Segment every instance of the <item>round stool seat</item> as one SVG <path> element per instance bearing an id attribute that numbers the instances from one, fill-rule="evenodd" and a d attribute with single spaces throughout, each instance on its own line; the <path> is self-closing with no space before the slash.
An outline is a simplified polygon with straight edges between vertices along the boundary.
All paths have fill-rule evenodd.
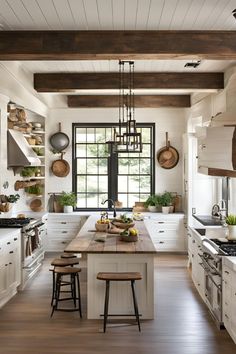
<path id="1" fill-rule="evenodd" d="M 61 256 L 62 259 L 67 259 L 70 258 L 68 259 L 73 258 L 77 258 L 77 256 L 71 253 L 63 253 Z"/>
<path id="2" fill-rule="evenodd" d="M 81 272 L 81 268 L 71 267 L 55 267 L 54 272 L 57 274 L 67 275 L 74 274 Z"/>
<path id="3" fill-rule="evenodd" d="M 51 263 L 52 266 L 61 267 L 71 266 L 79 264 L 79 262 L 78 258 L 71 258 L 67 259 L 61 258 L 57 258 L 59 259 L 54 259 Z"/>
<path id="4" fill-rule="evenodd" d="M 97 279 L 107 281 L 126 281 L 137 280 L 141 280 L 142 278 L 141 274 L 138 272 L 99 272 L 97 275 Z"/>

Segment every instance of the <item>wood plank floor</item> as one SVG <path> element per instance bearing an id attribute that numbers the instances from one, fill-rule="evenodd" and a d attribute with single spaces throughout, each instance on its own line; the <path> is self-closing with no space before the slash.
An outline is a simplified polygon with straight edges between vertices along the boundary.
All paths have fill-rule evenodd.
<path id="1" fill-rule="evenodd" d="M 236 352 L 236 346 L 225 330 L 218 331 L 208 311 L 199 298 L 192 284 L 189 272 L 186 268 L 186 256 L 162 255 L 156 257 L 155 272 L 155 320 L 141 321 L 142 333 L 138 333 L 137 326 L 114 321 L 105 334 L 101 333 L 102 321 L 94 320 L 80 319 L 77 312 L 55 312 L 54 316 L 50 319 L 51 274 L 48 270 L 50 258 L 45 260 L 43 269 L 31 282 L 24 291 L 16 295 L 5 307 L 0 310 L 0 354 L 46 354 L 50 353 L 55 354 L 96 354 L 175 354 L 232 354 Z M 83 305 L 83 312 L 85 309 L 85 300 L 86 280 L 84 268 L 82 279 Z M 85 261 L 80 264 L 85 266 Z"/>

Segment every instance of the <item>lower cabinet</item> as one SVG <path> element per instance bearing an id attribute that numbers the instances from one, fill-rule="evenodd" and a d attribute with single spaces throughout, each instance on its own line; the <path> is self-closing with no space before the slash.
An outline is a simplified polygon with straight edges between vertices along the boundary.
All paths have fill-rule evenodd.
<path id="1" fill-rule="evenodd" d="M 88 216 L 77 215 L 52 213 L 51 215 L 49 212 L 47 220 L 47 235 L 46 239 L 45 250 L 49 252 L 63 252 L 66 247 L 76 236 L 86 220 Z"/>
<path id="2" fill-rule="evenodd" d="M 204 270 L 202 266 L 200 265 L 202 264 L 201 255 L 202 255 L 201 240 L 199 240 L 199 237 L 195 236 L 194 231 L 193 233 L 190 229 L 189 234 L 189 241 L 190 245 L 188 247 L 188 252 L 190 252 L 190 255 L 192 267 L 192 279 L 196 288 L 204 301 L 205 301 L 205 281 Z"/>
<path id="3" fill-rule="evenodd" d="M 165 214 L 167 215 L 159 214 L 160 215 L 154 214 L 156 215 L 150 217 L 150 218 L 145 220 L 145 224 L 155 246 L 157 251 L 162 252 L 186 252 L 185 239 L 185 234 L 186 232 L 184 226 L 184 214 Z"/>
<path id="4" fill-rule="evenodd" d="M 224 264 L 223 265 L 223 319 L 224 325 L 230 335 L 236 344 L 236 271 L 235 271 Z"/>
<path id="5" fill-rule="evenodd" d="M 9 233 L 9 228 L 5 237 L 3 228 L 1 231 L 3 234 L 0 239 L 0 308 L 17 292 L 17 288 L 20 284 L 21 266 L 21 239 L 19 230 L 15 230 Z"/>

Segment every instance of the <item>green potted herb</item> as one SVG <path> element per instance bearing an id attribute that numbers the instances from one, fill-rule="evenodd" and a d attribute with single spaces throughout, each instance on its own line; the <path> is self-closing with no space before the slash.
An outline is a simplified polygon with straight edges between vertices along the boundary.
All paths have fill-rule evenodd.
<path id="1" fill-rule="evenodd" d="M 35 176 L 36 171 L 37 173 L 38 167 L 24 167 L 21 171 L 21 173 L 20 173 L 22 177 L 30 177 Z"/>
<path id="2" fill-rule="evenodd" d="M 236 240 L 236 215 L 232 215 L 232 214 L 227 217 L 226 217 L 225 221 L 228 226 L 228 237 L 226 237 L 230 240 Z"/>
<path id="3" fill-rule="evenodd" d="M 61 195 L 59 197 L 59 204 L 63 206 L 64 210 L 64 213 L 68 213 L 73 212 L 73 209 L 76 205 L 77 201 L 77 197 L 75 193 L 71 192 L 65 192 L 63 191 Z"/>
<path id="4" fill-rule="evenodd" d="M 25 192 L 29 194 L 40 196 L 38 195 L 42 195 L 43 190 L 42 188 L 44 187 L 40 186 L 42 185 L 36 184 L 32 186 L 30 186 L 25 188 Z"/>
<path id="5" fill-rule="evenodd" d="M 162 207 L 162 212 L 166 214 L 170 212 L 170 206 L 172 206 L 173 198 L 172 194 L 169 192 L 165 191 L 164 193 L 160 195 L 160 204 Z"/>
<path id="6" fill-rule="evenodd" d="M 157 211 L 157 207 L 159 204 L 159 196 L 155 194 L 151 195 L 150 195 L 145 202 L 144 205 L 150 212 L 155 212 Z"/>

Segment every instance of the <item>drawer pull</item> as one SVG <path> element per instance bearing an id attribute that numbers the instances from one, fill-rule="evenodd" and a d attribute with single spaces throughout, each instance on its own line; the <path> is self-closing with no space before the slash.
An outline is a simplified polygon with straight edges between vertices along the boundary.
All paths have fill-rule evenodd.
<path id="1" fill-rule="evenodd" d="M 228 271 L 224 271 L 225 274 L 229 274 L 229 272 Z"/>
<path id="2" fill-rule="evenodd" d="M 228 320 L 229 318 L 227 314 L 226 313 L 225 316 Z"/>
<path id="3" fill-rule="evenodd" d="M 67 222 L 61 222 L 61 224 L 67 224 Z"/>
<path id="4" fill-rule="evenodd" d="M 67 244 L 67 242 L 65 241 L 60 242 L 63 244 Z"/>
<path id="5" fill-rule="evenodd" d="M 164 224 L 164 222 L 162 221 L 158 221 L 158 224 Z"/>
<path id="6" fill-rule="evenodd" d="M 8 243 L 7 241 L 7 245 L 11 244 L 10 240 Z"/>
<path id="7" fill-rule="evenodd" d="M 19 238 L 14 238 L 14 241 L 17 241 L 18 239 Z"/>
<path id="8" fill-rule="evenodd" d="M 13 254 L 14 252 L 15 251 L 10 251 L 9 254 Z"/>
<path id="9" fill-rule="evenodd" d="M 164 241 L 159 241 L 159 244 L 164 244 Z"/>
<path id="10" fill-rule="evenodd" d="M 63 235 L 64 234 L 68 233 L 68 231 L 62 231 Z"/>
<path id="11" fill-rule="evenodd" d="M 5 264 L 5 266 L 8 266 L 8 264 Z"/>
<path id="12" fill-rule="evenodd" d="M 159 230 L 158 233 L 164 233 L 164 230 Z"/>
<path id="13" fill-rule="evenodd" d="M 9 265 L 12 265 L 12 262 L 9 262 Z"/>

